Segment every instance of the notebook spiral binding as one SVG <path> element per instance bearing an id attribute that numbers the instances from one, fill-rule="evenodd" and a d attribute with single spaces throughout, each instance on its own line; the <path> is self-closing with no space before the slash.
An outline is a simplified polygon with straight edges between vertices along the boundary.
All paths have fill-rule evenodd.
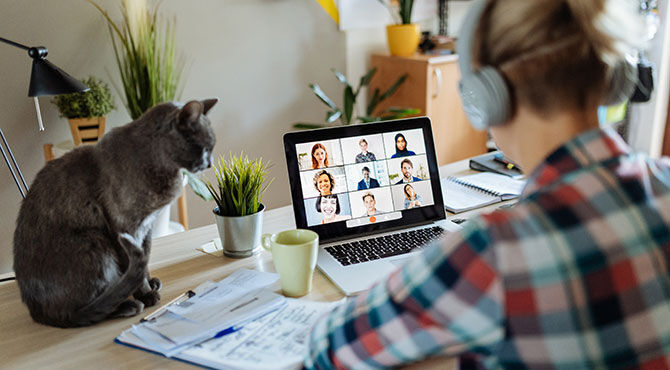
<path id="1" fill-rule="evenodd" d="M 450 176 L 449 175 L 448 180 L 458 184 L 472 189 L 478 191 L 494 196 L 499 197 L 503 196 L 502 195 L 501 193 L 480 187 L 455 177 Z"/>

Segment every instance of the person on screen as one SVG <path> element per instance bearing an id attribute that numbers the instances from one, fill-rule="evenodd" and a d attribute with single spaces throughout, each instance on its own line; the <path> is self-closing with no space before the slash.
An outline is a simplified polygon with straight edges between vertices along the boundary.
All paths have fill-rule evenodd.
<path id="1" fill-rule="evenodd" d="M 313 327 L 304 364 L 305 369 L 395 368 L 433 356 L 451 355 L 460 369 L 670 369 L 670 157 L 653 158 L 634 149 L 617 133 L 617 127 L 599 125 L 598 108 L 631 97 L 638 75 L 636 64 L 624 64 L 645 45 L 648 29 L 639 13 L 640 1 L 616 0 L 478 0 L 472 2 L 459 38 L 459 61 L 471 63 L 461 67 L 464 100 L 478 129 L 487 129 L 505 156 L 522 165 L 528 181 L 515 207 L 491 210 L 469 218 L 464 227 L 420 251 L 400 268 L 364 292 L 321 318 Z M 477 90 L 491 92 L 491 97 L 471 94 Z"/>
<path id="2" fill-rule="evenodd" d="M 391 157 L 391 158 L 395 158 L 415 155 L 415 152 L 411 151 L 407 149 L 407 142 L 403 134 L 399 133 L 395 135 L 395 146 L 396 152 Z"/>
<path id="3" fill-rule="evenodd" d="M 405 200 L 404 203 L 404 209 L 409 209 L 422 206 L 423 201 L 422 197 L 415 192 L 413 186 L 407 183 L 404 187 Z"/>
<path id="4" fill-rule="evenodd" d="M 321 196 L 330 195 L 332 194 L 333 189 L 335 185 L 335 181 L 334 177 L 330 173 L 325 170 L 323 170 L 316 173 L 313 180 L 314 186 Z"/>
<path id="5" fill-rule="evenodd" d="M 376 202 L 374 194 L 370 192 L 366 192 L 362 197 L 362 198 L 366 211 L 367 212 L 360 217 L 368 217 L 373 216 L 379 213 L 383 213 L 376 209 Z"/>
<path id="6" fill-rule="evenodd" d="M 334 194 L 332 195 L 319 196 L 316 200 L 315 206 L 317 211 L 322 214 L 322 219 L 321 224 L 323 224 L 345 220 L 350 218 L 350 216 L 340 215 L 341 211 L 341 208 L 338 196 Z"/>
<path id="7" fill-rule="evenodd" d="M 320 143 L 316 143 L 312 148 L 311 152 L 313 169 L 325 168 L 329 166 L 328 154 L 324 145 Z"/>
<path id="8" fill-rule="evenodd" d="M 357 154 L 355 158 L 355 163 L 360 163 L 374 161 L 377 159 L 373 153 L 367 151 L 368 145 L 367 140 L 363 138 L 359 140 L 359 145 L 361 149 L 361 153 Z"/>
<path id="9" fill-rule="evenodd" d="M 361 169 L 363 170 L 362 171 L 363 179 L 358 182 L 358 190 L 363 190 L 367 189 L 380 187 L 379 181 L 375 179 L 370 177 L 370 169 L 366 166 Z"/>
<path id="10" fill-rule="evenodd" d="M 397 184 L 408 183 L 416 181 L 421 181 L 421 179 L 417 177 L 413 176 L 412 171 L 413 173 L 413 163 L 408 159 L 404 159 L 401 163 L 401 172 L 403 175 L 402 179 L 395 184 Z"/>

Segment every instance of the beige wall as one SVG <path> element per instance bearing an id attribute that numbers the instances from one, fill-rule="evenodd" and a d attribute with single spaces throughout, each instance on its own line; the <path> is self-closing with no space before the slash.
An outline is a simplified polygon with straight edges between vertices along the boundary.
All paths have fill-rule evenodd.
<path id="1" fill-rule="evenodd" d="M 222 100 L 210 114 L 218 138 L 214 156 L 243 150 L 251 157 L 263 157 L 275 163 L 271 173 L 277 179 L 266 194 L 266 204 L 271 208 L 291 204 L 281 138 L 294 121 L 320 121 L 326 112 L 307 87 L 308 83 L 318 81 L 326 91 L 340 91 L 339 83 L 331 76 L 330 67 L 346 72 L 345 51 L 345 37 L 314 1 L 298 0 L 204 0 L 190 1 L 164 0 L 162 9 L 166 13 L 177 15 L 177 28 L 179 47 L 187 56 L 189 64 L 183 99 L 216 96 Z M 83 0 L 4 0 L 0 14 L 0 37 L 31 45 L 44 45 L 50 49 L 49 60 L 74 76 L 81 78 L 90 74 L 118 84 L 118 79 L 107 28 L 97 11 Z M 42 147 L 43 143 L 59 143 L 71 137 L 66 123 L 45 97 L 41 99 L 46 131 L 38 132 L 32 100 L 27 97 L 31 59 L 20 49 L 0 43 L 0 124 L 18 159 L 27 180 L 31 182 L 44 162 Z M 12 271 L 12 236 L 21 198 L 2 161 L 0 167 L 0 274 Z M 191 226 L 199 226 L 212 223 L 211 210 L 214 204 L 206 203 L 189 192 L 188 201 Z M 128 122 L 129 118 L 117 97 L 118 109 L 107 118 L 109 129 Z M 119 2 L 115 0 L 99 0 L 103 7 L 116 14 Z M 341 94 L 333 94 L 338 102 Z"/>

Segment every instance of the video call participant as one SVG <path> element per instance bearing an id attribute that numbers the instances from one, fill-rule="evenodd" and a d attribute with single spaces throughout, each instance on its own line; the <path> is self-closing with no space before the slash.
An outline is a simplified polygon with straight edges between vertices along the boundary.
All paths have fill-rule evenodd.
<path id="1" fill-rule="evenodd" d="M 413 163 L 408 159 L 404 159 L 401 163 L 401 172 L 403 176 L 400 181 L 399 181 L 395 184 L 399 184 L 406 183 L 417 181 L 421 181 L 421 179 L 417 177 L 413 176 L 412 172 L 413 170 Z"/>
<path id="2" fill-rule="evenodd" d="M 314 185 L 317 190 L 322 196 L 331 194 L 335 185 L 335 180 L 333 176 L 325 170 L 317 172 L 314 176 L 313 181 Z"/>
<path id="3" fill-rule="evenodd" d="M 479 0 L 471 3 L 458 44 L 462 79 L 470 85 L 480 72 L 499 83 L 480 85 L 499 99 L 467 100 L 484 116 L 474 119 L 480 129 L 490 127 L 490 133 L 501 150 L 528 173 L 527 184 L 517 205 L 469 219 L 464 228 L 426 249 L 385 280 L 324 317 L 313 327 L 305 368 L 389 368 L 439 354 L 461 357 L 460 368 L 579 369 L 603 368 L 670 369 L 670 202 L 670 158 L 653 159 L 633 151 L 612 127 L 599 127 L 597 108 L 631 95 L 637 71 L 619 73 L 626 54 L 639 48 L 645 37 L 634 0 Z"/>
<path id="4" fill-rule="evenodd" d="M 405 200 L 404 201 L 404 209 L 409 209 L 422 206 L 423 201 L 422 197 L 415 192 L 413 186 L 407 183 L 404 187 Z"/>
<path id="5" fill-rule="evenodd" d="M 377 159 L 373 153 L 367 151 L 368 145 L 367 141 L 363 138 L 359 140 L 359 145 L 361 149 L 361 153 L 357 154 L 355 158 L 355 163 L 360 163 L 374 161 Z"/>
<path id="6" fill-rule="evenodd" d="M 323 218 L 322 219 L 321 224 L 324 224 L 339 221 L 350 219 L 350 216 L 340 215 L 341 211 L 341 208 L 338 196 L 334 194 L 332 195 L 319 196 L 316 200 L 315 205 L 317 212 L 321 213 Z"/>
<path id="7" fill-rule="evenodd" d="M 313 169 L 325 168 L 329 166 L 328 155 L 325 146 L 320 143 L 318 143 L 313 146 L 311 151 L 312 163 Z"/>
<path id="8" fill-rule="evenodd" d="M 362 168 L 362 171 L 363 179 L 358 182 L 358 190 L 363 190 L 367 189 L 380 187 L 379 181 L 375 179 L 370 177 L 370 170 L 367 166 Z"/>
<path id="9" fill-rule="evenodd" d="M 396 152 L 390 157 L 393 158 L 402 157 L 415 155 L 415 152 L 411 151 L 407 149 L 407 142 L 403 134 L 399 133 L 395 135 L 395 146 Z"/>
<path id="10" fill-rule="evenodd" d="M 384 213 L 377 210 L 375 197 L 372 193 L 368 192 L 362 196 L 362 198 L 366 211 L 367 212 L 360 217 L 368 217 L 373 216 L 379 213 Z"/>

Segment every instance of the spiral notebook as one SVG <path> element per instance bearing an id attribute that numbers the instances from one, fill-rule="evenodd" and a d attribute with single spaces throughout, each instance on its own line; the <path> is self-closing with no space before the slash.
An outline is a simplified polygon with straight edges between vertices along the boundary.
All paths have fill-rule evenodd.
<path id="1" fill-rule="evenodd" d="M 480 173 L 458 177 L 449 177 L 441 179 L 442 192 L 444 201 L 445 209 L 453 213 L 459 213 L 516 198 L 520 196 L 526 182 L 522 180 L 513 179 L 507 176 L 488 172 Z"/>

